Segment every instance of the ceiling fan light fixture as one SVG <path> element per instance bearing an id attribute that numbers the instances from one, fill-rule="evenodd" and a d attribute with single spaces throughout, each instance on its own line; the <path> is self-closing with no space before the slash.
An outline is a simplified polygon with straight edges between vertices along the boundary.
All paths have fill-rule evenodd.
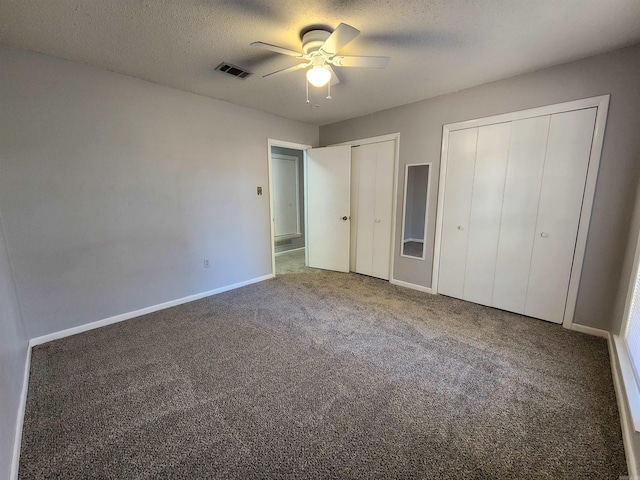
<path id="1" fill-rule="evenodd" d="M 309 83 L 316 87 L 323 87 L 329 82 L 331 78 L 331 74 L 330 70 L 323 66 L 314 66 L 307 71 L 306 76 Z"/>

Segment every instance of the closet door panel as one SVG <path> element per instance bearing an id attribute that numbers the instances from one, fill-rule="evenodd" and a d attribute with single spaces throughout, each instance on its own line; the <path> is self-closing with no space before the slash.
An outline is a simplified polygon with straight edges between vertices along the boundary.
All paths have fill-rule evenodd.
<path id="1" fill-rule="evenodd" d="M 512 122 L 510 147 L 498 244 L 492 305 L 498 308 L 523 314 L 524 312 L 538 208 L 550 116 L 541 116 Z"/>
<path id="2" fill-rule="evenodd" d="M 463 296 L 465 300 L 486 305 L 491 305 L 493 293 L 493 285 L 504 190 L 504 186 L 509 150 L 511 123 L 502 123 L 478 128 L 478 133 L 469 225 L 468 243 Z"/>
<path id="3" fill-rule="evenodd" d="M 589 160 L 596 112 L 595 108 L 586 109 L 552 115 L 550 125 L 547 149 L 542 183 L 525 310 L 524 314 L 558 323 L 562 323 L 563 319 L 582 203 Z"/>
<path id="4" fill-rule="evenodd" d="M 438 292 L 447 295 L 459 298 L 463 295 L 471 201 L 478 129 L 473 128 L 450 132 L 445 186 L 443 222 L 442 226 Z"/>
<path id="5" fill-rule="evenodd" d="M 373 242 L 374 234 L 374 209 L 376 193 L 376 154 L 374 145 L 364 145 L 359 147 L 360 154 L 359 159 L 358 198 L 356 260 L 356 272 L 367 275 L 372 275 L 373 271 L 373 264 L 374 246 Z"/>
<path id="6" fill-rule="evenodd" d="M 351 150 L 351 189 L 350 194 L 351 200 L 350 223 L 350 271 L 355 272 L 356 268 L 357 239 L 358 219 L 358 214 L 359 184 L 361 149 L 361 147 L 353 147 Z"/>
<path id="7" fill-rule="evenodd" d="M 376 184 L 373 244 L 373 259 L 372 276 L 387 280 L 390 276 L 391 236 L 394 167 L 395 149 L 395 140 L 373 144 L 376 150 Z"/>

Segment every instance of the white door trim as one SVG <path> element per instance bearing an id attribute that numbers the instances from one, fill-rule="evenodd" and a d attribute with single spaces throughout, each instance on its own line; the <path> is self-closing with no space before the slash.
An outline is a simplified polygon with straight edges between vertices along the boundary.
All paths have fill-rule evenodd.
<path id="1" fill-rule="evenodd" d="M 572 328 L 577 298 L 579 282 L 582 269 L 598 171 L 601 155 L 610 94 L 545 106 L 482 118 L 443 125 L 440 172 L 436 220 L 436 231 L 432 277 L 432 291 L 437 294 L 441 244 L 445 187 L 448 153 L 448 138 L 451 131 L 478 127 L 528 118 L 588 108 L 597 107 L 594 132 L 586 182 L 583 206 L 581 212 L 573 264 L 570 277 L 567 301 L 565 308 L 563 324 L 564 328 Z"/>
<path id="2" fill-rule="evenodd" d="M 395 141 L 394 156 L 394 176 L 393 180 L 394 184 L 393 191 L 392 212 L 390 266 L 390 277 L 389 282 L 394 284 L 394 263 L 396 248 L 396 230 L 397 208 L 398 184 L 399 152 L 400 132 L 371 137 L 343 142 L 331 145 L 331 146 L 344 145 L 349 145 L 353 147 L 363 145 L 388 141 Z"/>
<path id="3" fill-rule="evenodd" d="M 311 145 L 301 144 L 284 141 L 268 138 L 267 141 L 268 153 L 267 157 L 268 175 L 269 206 L 270 238 L 269 237 L 271 251 L 272 265 L 272 276 L 276 276 L 275 250 L 274 233 L 275 235 L 273 197 L 272 190 L 272 155 L 271 151 L 273 146 L 278 147 L 287 148 L 304 151 L 312 147 Z"/>

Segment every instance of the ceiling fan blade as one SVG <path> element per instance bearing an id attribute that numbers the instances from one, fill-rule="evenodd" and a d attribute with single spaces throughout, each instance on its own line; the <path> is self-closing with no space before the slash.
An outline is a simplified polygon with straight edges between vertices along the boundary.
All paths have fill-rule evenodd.
<path id="1" fill-rule="evenodd" d="M 326 67 L 330 70 L 332 74 L 330 82 L 331 86 L 334 86 L 342 82 L 341 78 L 337 72 L 332 66 L 327 64 Z"/>
<path id="2" fill-rule="evenodd" d="M 338 26 L 320 48 L 324 53 L 334 54 L 336 53 L 360 34 L 360 31 L 349 25 L 342 23 L 338 25 Z"/>
<path id="3" fill-rule="evenodd" d="M 249 45 L 256 47 L 267 50 L 286 55 L 302 58 L 304 54 L 297 52 L 281 47 L 269 44 L 262 42 L 254 42 Z"/>
<path id="4" fill-rule="evenodd" d="M 378 68 L 385 68 L 389 62 L 389 57 L 375 56 L 335 56 L 330 60 L 333 65 L 343 67 L 355 67 Z"/>
<path id="5" fill-rule="evenodd" d="M 309 66 L 309 63 L 301 63 L 290 67 L 289 67 L 270 73 L 263 76 L 263 78 L 264 78 L 281 74 L 296 71 L 305 68 Z"/>

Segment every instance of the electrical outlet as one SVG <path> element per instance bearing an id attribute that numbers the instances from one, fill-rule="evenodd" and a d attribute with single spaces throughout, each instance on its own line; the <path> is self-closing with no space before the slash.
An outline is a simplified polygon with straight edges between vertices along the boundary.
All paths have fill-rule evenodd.
<path id="1" fill-rule="evenodd" d="M 204 268 L 210 268 L 210 263 L 209 259 L 205 259 L 204 258 L 203 263 Z"/>

